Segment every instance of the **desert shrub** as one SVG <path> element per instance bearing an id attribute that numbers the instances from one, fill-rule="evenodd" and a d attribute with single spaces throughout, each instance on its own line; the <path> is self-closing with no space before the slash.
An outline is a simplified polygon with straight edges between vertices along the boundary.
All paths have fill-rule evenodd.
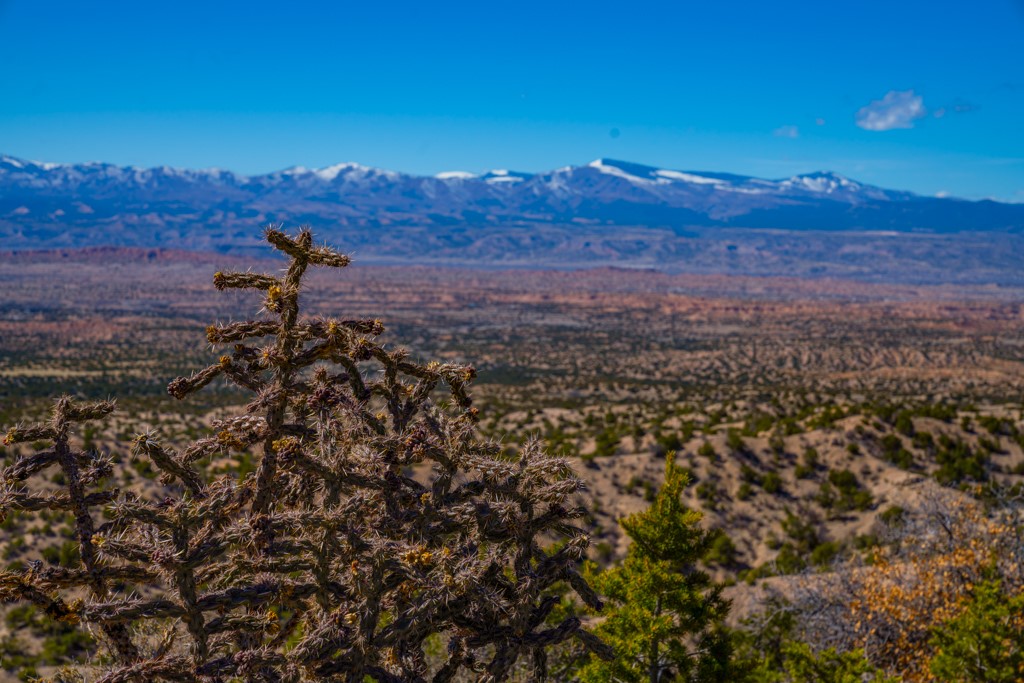
<path id="1" fill-rule="evenodd" d="M 819 464 L 819 455 L 817 450 L 812 447 L 807 447 L 802 454 L 802 462 L 798 464 L 794 471 L 794 475 L 799 479 L 804 479 L 813 476 Z"/>
<path id="2" fill-rule="evenodd" d="M 674 430 L 667 432 L 663 432 L 660 425 L 654 430 L 655 450 L 655 454 L 659 457 L 663 457 L 669 453 L 681 451 L 686 443 L 693 437 L 696 427 L 692 420 L 685 420 L 678 431 Z"/>
<path id="3" fill-rule="evenodd" d="M 23 604 L 12 607 L 5 616 L 5 622 L 8 628 L 12 630 L 20 630 L 32 627 L 35 622 L 37 611 L 33 605 L 29 604 Z"/>
<path id="4" fill-rule="evenodd" d="M 916 416 L 933 418 L 950 424 L 958 414 L 957 406 L 950 403 L 925 403 L 909 408 L 902 404 L 872 404 L 867 406 L 868 412 L 876 415 L 889 424 L 894 426 L 900 422 L 906 430 L 906 420 Z"/>
<path id="5" fill-rule="evenodd" d="M 779 550 L 771 563 L 763 566 L 752 574 L 748 572 L 745 576 L 748 580 L 754 577 L 767 576 L 774 574 L 795 574 L 805 570 L 816 549 L 823 544 L 819 528 L 819 520 L 812 514 L 807 511 L 801 511 L 798 515 L 787 509 L 781 525 L 785 540 L 770 536 L 765 543 L 770 549 Z"/>
<path id="6" fill-rule="evenodd" d="M 606 457 L 614 455 L 617 451 L 621 441 L 617 428 L 613 426 L 608 426 L 598 433 L 595 439 L 595 448 L 593 455 L 597 457 Z"/>
<path id="7" fill-rule="evenodd" d="M 713 445 L 709 441 L 704 441 L 698 449 L 697 454 L 703 457 L 705 457 L 714 462 L 717 458 L 717 454 Z"/>
<path id="8" fill-rule="evenodd" d="M 782 529 L 786 536 L 795 543 L 798 550 L 803 554 L 809 553 L 821 542 L 818 527 L 818 520 L 811 515 L 805 512 L 799 515 L 792 513 L 788 508 L 785 512 L 785 517 L 781 523 Z"/>
<path id="9" fill-rule="evenodd" d="M 95 653 L 95 641 L 87 632 L 68 624 L 61 624 L 61 628 L 44 637 L 39 658 L 40 663 L 50 665 L 61 665 L 86 660 Z"/>
<path id="10" fill-rule="evenodd" d="M 38 678 L 39 657 L 30 653 L 30 649 L 26 645 L 15 633 L 0 639 L 0 667 L 7 671 L 17 675 L 19 680 L 26 681 Z"/>
<path id="11" fill-rule="evenodd" d="M 489 681 L 505 680 L 522 658 L 544 679 L 547 648 L 571 638 L 603 658 L 612 652 L 572 616 L 547 624 L 565 585 L 594 610 L 601 602 L 576 570 L 590 540 L 572 521 L 588 514 L 572 500 L 582 485 L 566 460 L 548 455 L 533 441 L 509 458 L 497 444 L 476 437 L 477 412 L 467 391 L 475 371 L 455 363 L 414 363 L 405 351 L 382 345 L 380 321 L 300 318 L 299 295 L 308 267 L 346 267 L 349 258 L 314 243 L 308 230 L 292 237 L 270 228 L 266 240 L 289 259 L 283 276 L 217 272 L 215 287 L 259 292 L 265 314 L 258 319 L 208 327 L 207 341 L 227 349 L 213 365 L 170 383 L 168 393 L 181 400 L 221 377 L 251 395 L 251 400 L 238 414 L 215 423 L 214 432 L 175 451 L 145 433 L 134 439 L 133 454 L 162 486 L 151 496 L 119 491 L 107 485 L 113 467 L 108 456 L 71 449 L 68 438 L 77 425 L 106 417 L 114 403 L 81 404 L 67 397 L 57 400 L 49 423 L 14 427 L 4 443 L 43 443 L 3 470 L 0 512 L 68 511 L 72 514 L 78 560 L 0 572 L 0 599 L 31 604 L 55 623 L 87 626 L 100 640 L 106 654 L 92 659 L 93 679 L 106 683 L 165 681 L 360 681 L 451 680 L 465 670 Z M 253 454 L 252 471 L 208 476 L 200 466 L 243 453 Z M 49 646 L 54 657 L 76 657 L 84 644 L 77 635 L 57 633 Z M 66 475 L 60 490 L 35 490 L 33 477 L 55 467 Z M 443 641 L 443 654 L 429 659 Z"/>
<path id="12" fill-rule="evenodd" d="M 732 455 L 741 455 L 748 453 L 748 448 L 740 430 L 733 428 L 728 428 L 726 438 L 726 446 Z"/>
<path id="13" fill-rule="evenodd" d="M 988 454 L 999 453 L 1003 453 L 1004 449 L 1003 448 L 997 439 L 980 436 L 978 439 L 978 446 Z"/>
<path id="14" fill-rule="evenodd" d="M 781 646 L 781 668 L 769 668 L 761 665 L 750 674 L 748 679 L 753 683 L 896 683 L 901 679 L 889 677 L 867 660 L 863 651 L 838 652 L 834 647 L 817 652 L 805 643 L 790 641 Z"/>
<path id="15" fill-rule="evenodd" d="M 740 477 L 743 482 L 754 484 L 759 484 L 761 481 L 761 474 L 751 467 L 747 463 L 742 463 L 740 467 Z"/>
<path id="16" fill-rule="evenodd" d="M 818 567 L 828 567 L 838 557 L 841 551 L 841 545 L 833 541 L 826 541 L 815 547 L 810 556 L 810 560 L 812 564 Z"/>
<path id="17" fill-rule="evenodd" d="M 810 429 L 826 429 L 834 427 L 836 421 L 848 416 L 851 412 L 847 409 L 833 404 L 823 406 L 821 410 L 807 420 L 807 427 Z"/>
<path id="18" fill-rule="evenodd" d="M 917 431 L 913 438 L 913 443 L 914 447 L 932 453 L 935 447 L 935 440 L 931 433 L 924 431 Z"/>
<path id="19" fill-rule="evenodd" d="M 80 561 L 78 543 L 74 541 L 67 541 L 58 546 L 48 546 L 43 548 L 41 552 L 42 558 L 51 564 L 70 569 L 77 567 Z"/>
<path id="20" fill-rule="evenodd" d="M 957 416 L 957 406 L 950 404 L 929 404 L 917 409 L 915 414 L 949 423 Z"/>
<path id="21" fill-rule="evenodd" d="M 905 436 L 912 437 L 915 435 L 915 428 L 910 411 L 902 411 L 897 414 L 894 424 L 894 429 Z"/>
<path id="22" fill-rule="evenodd" d="M 853 540 L 853 546 L 858 550 L 864 551 L 879 547 L 881 540 L 877 534 L 870 533 L 856 535 Z"/>
<path id="23" fill-rule="evenodd" d="M 655 443 L 655 455 L 662 457 L 671 452 L 676 452 L 682 449 L 684 441 L 679 433 L 675 432 L 666 433 L 657 432 L 654 437 Z"/>
<path id="24" fill-rule="evenodd" d="M 783 484 L 781 476 L 777 472 L 769 471 L 763 477 L 761 483 L 762 489 L 767 493 L 775 495 L 782 492 Z"/>
<path id="25" fill-rule="evenodd" d="M 894 464 L 903 469 L 910 469 L 914 463 L 913 455 L 903 447 L 903 443 L 899 436 L 892 434 L 888 434 L 880 440 L 883 458 L 889 462 Z"/>
<path id="26" fill-rule="evenodd" d="M 872 494 L 861 486 L 854 473 L 848 470 L 831 470 L 828 475 L 828 480 L 822 483 L 816 499 L 822 507 L 842 512 L 853 510 L 866 510 L 871 507 L 873 500 Z"/>
<path id="27" fill-rule="evenodd" d="M 786 543 L 782 545 L 773 562 L 775 570 L 781 575 L 795 574 L 803 571 L 808 566 L 804 556 L 790 543 Z"/>
<path id="28" fill-rule="evenodd" d="M 974 450 L 964 441 L 960 439 L 954 439 L 942 434 L 939 438 L 939 446 L 935 459 L 939 466 L 935 473 L 935 477 L 940 483 L 947 485 L 970 481 L 980 482 L 987 480 L 987 471 L 986 466 L 989 459 L 987 454 L 981 450 Z"/>
<path id="29" fill-rule="evenodd" d="M 1012 419 L 987 415 L 982 415 L 977 418 L 978 424 L 993 436 L 1000 436 L 1015 437 L 1019 434 L 1019 430 Z"/>
<path id="30" fill-rule="evenodd" d="M 548 452 L 562 456 L 571 457 L 579 455 L 579 450 L 573 437 L 568 434 L 561 428 L 552 426 L 547 432 L 545 436 L 545 442 Z"/>
<path id="31" fill-rule="evenodd" d="M 728 567 L 734 566 L 736 562 L 738 551 L 735 545 L 728 535 L 720 530 L 715 533 L 706 553 L 703 559 L 708 563 Z"/>
<path id="32" fill-rule="evenodd" d="M 776 419 L 774 415 L 767 413 L 757 413 L 748 417 L 745 422 L 743 427 L 742 434 L 746 436 L 755 437 L 761 433 L 770 429 L 775 425 Z"/>
<path id="33" fill-rule="evenodd" d="M 878 515 L 879 519 L 888 526 L 894 527 L 899 525 L 903 522 L 906 511 L 903 507 L 893 505 L 887 508 Z"/>
<path id="34" fill-rule="evenodd" d="M 702 506 L 709 510 L 716 510 L 722 494 L 721 491 L 715 483 L 710 481 L 705 481 L 698 484 L 694 489 L 698 499 L 701 501 Z"/>

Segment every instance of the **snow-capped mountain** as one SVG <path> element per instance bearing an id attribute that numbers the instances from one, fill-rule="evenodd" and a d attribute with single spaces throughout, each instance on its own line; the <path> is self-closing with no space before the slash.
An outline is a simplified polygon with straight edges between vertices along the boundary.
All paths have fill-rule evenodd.
<path id="1" fill-rule="evenodd" d="M 544 258 L 573 260 L 584 251 L 612 239 L 646 254 L 657 241 L 655 263 L 687 253 L 687 236 L 725 230 L 736 235 L 764 234 L 764 230 L 809 233 L 982 234 L 1019 235 L 1024 232 L 1024 205 L 928 197 L 871 186 L 825 171 L 778 179 L 763 179 L 724 173 L 668 169 L 609 159 L 533 174 L 500 169 L 479 173 L 456 170 L 427 177 L 344 163 L 316 169 L 297 167 L 261 175 L 245 176 L 218 169 L 195 170 L 123 167 L 103 163 L 53 164 L 0 156 L 0 236 L 6 249 L 119 245 L 230 249 L 253 243 L 259 227 L 268 223 L 312 224 L 324 238 L 382 256 L 426 254 L 414 243 L 431 244 L 447 253 L 482 259 L 521 256 L 522 244 L 547 245 Z"/>

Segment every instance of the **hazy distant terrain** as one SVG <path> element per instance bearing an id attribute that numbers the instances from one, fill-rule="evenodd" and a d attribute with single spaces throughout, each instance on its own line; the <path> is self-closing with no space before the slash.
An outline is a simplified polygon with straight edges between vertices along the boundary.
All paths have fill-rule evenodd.
<path id="1" fill-rule="evenodd" d="M 255 177 L 218 170 L 142 169 L 101 164 L 59 165 L 0 157 L 0 239 L 7 249 L 70 248 L 107 245 L 243 252 L 258 245 L 256 227 L 270 223 L 309 224 L 326 240 L 358 255 L 363 262 L 378 262 L 527 267 L 570 267 L 616 265 L 680 272 L 833 277 L 895 282 L 1024 284 L 1018 258 L 1024 251 L 1024 205 L 927 197 L 869 186 L 831 173 L 812 173 L 774 181 L 722 173 L 684 172 L 604 159 L 535 175 L 502 170 L 482 174 L 448 173 L 426 178 L 345 163 L 316 170 L 296 168 Z"/>
<path id="2" fill-rule="evenodd" d="M 622 552 L 616 518 L 647 505 L 646 493 L 660 484 L 663 451 L 677 448 L 699 484 L 688 490 L 690 503 L 706 511 L 708 524 L 727 529 L 739 548 L 735 572 L 769 563 L 787 510 L 801 510 L 818 524 L 820 538 L 842 545 L 869 531 L 877 515 L 936 478 L 957 483 L 959 474 L 938 469 L 945 450 L 906 427 L 967 444 L 987 476 L 1019 481 L 1024 468 L 1024 426 L 1019 400 L 1024 387 L 1024 311 L 1022 290 L 986 287 L 930 287 L 800 279 L 678 275 L 607 268 L 571 272 L 365 266 L 358 263 L 342 272 L 315 273 L 302 299 L 311 314 L 385 320 L 388 345 L 407 346 L 415 357 L 471 362 L 480 371 L 475 390 L 485 433 L 511 445 L 536 435 L 552 449 L 576 456 L 596 502 L 591 520 L 600 552 Z M 251 296 L 213 290 L 213 271 L 248 267 L 273 273 L 281 262 L 171 251 L 100 249 L 0 254 L 0 278 L 9 294 L 0 307 L 0 424 L 35 416 L 60 392 L 119 398 L 123 409 L 103 438 L 117 452 L 138 432 L 154 428 L 172 443 L 206 428 L 200 417 L 213 405 L 232 413 L 243 399 L 218 383 L 196 398 L 179 403 L 165 393 L 169 380 L 214 361 L 203 331 L 210 322 L 238 319 L 260 306 Z M 818 502 L 829 471 L 849 469 L 872 498 L 871 506 L 838 512 Z M 1006 429 L 994 435 L 974 425 L 990 423 Z M 818 463 L 808 470 L 804 453 L 815 450 Z M 757 485 L 766 477 L 778 479 L 766 492 Z"/>

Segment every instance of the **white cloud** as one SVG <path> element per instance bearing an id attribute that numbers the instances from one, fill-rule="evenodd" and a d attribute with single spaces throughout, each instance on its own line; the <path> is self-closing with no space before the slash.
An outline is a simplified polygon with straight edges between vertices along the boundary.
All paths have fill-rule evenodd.
<path id="1" fill-rule="evenodd" d="M 875 100 L 860 109 L 856 115 L 856 125 L 863 129 L 873 131 L 882 131 L 912 128 L 916 120 L 925 116 L 927 111 L 923 103 L 923 98 L 915 94 L 913 90 L 905 91 L 890 91 L 880 100 Z"/>
<path id="2" fill-rule="evenodd" d="M 799 128 L 794 125 L 784 125 L 774 130 L 773 133 L 776 137 L 793 138 L 799 138 Z"/>
<path id="3" fill-rule="evenodd" d="M 935 118 L 943 118 L 947 113 L 960 114 L 973 112 L 979 110 L 978 106 L 961 98 L 956 98 L 954 101 L 946 106 L 935 109 L 932 113 Z"/>

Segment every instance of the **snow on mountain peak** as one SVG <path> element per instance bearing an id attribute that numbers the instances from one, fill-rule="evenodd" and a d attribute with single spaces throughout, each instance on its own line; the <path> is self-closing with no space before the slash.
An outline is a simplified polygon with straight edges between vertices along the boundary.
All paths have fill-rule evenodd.
<path id="1" fill-rule="evenodd" d="M 797 190 L 821 194 L 829 194 L 841 190 L 856 192 L 863 189 L 862 185 L 836 173 L 825 171 L 820 171 L 812 173 L 797 175 L 778 183 L 779 188 L 785 190 Z"/>
<path id="2" fill-rule="evenodd" d="M 49 171 L 58 168 L 62 164 L 34 161 L 21 159 L 8 155 L 0 155 L 0 162 L 18 169 L 27 169 L 31 167 L 37 168 L 45 171 Z"/>
<path id="3" fill-rule="evenodd" d="M 691 174 L 672 170 L 661 169 L 654 172 L 656 176 L 663 178 L 696 184 L 715 185 L 728 184 L 724 180 Z"/>
<path id="4" fill-rule="evenodd" d="M 512 171 L 505 169 L 492 169 L 479 177 L 485 182 L 494 185 L 507 185 L 519 183 L 524 181 L 531 177 L 531 174 Z"/>
<path id="5" fill-rule="evenodd" d="M 335 179 L 341 174 L 346 171 L 355 170 L 371 170 L 354 162 L 343 162 L 311 171 L 314 175 L 322 180 L 331 181 Z"/>
<path id="6" fill-rule="evenodd" d="M 442 180 L 456 179 L 459 180 L 473 179 L 478 177 L 477 174 L 463 171 L 448 171 L 436 174 L 435 178 Z"/>
<path id="7" fill-rule="evenodd" d="M 668 185 L 679 182 L 697 185 L 706 185 L 717 189 L 731 184 L 726 180 L 690 173 L 666 169 L 658 169 L 638 164 L 601 158 L 589 163 L 587 166 L 605 174 L 617 176 L 637 184 L 652 185 Z"/>
<path id="8" fill-rule="evenodd" d="M 649 178 L 645 178 L 630 172 L 624 166 L 628 167 L 633 165 L 600 158 L 591 162 L 586 166 L 596 170 L 603 174 L 615 176 L 636 184 L 651 184 L 657 182 Z M 643 167 L 636 166 L 638 169 Z"/>
<path id="9" fill-rule="evenodd" d="M 392 171 L 387 171 L 353 162 L 343 162 L 307 172 L 321 181 L 332 182 L 342 176 L 346 182 L 380 178 L 393 179 L 397 178 L 401 175 Z"/>

